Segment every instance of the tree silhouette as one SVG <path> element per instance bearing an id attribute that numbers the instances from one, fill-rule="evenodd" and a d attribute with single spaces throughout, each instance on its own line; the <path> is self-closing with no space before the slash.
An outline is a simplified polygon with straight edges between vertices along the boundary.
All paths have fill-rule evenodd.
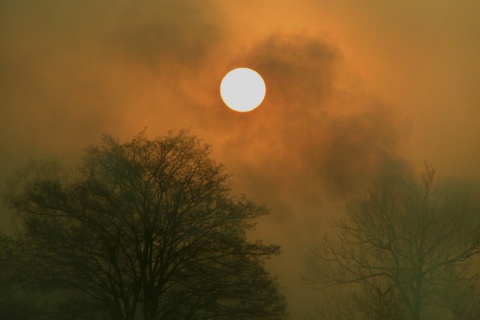
<path id="1" fill-rule="evenodd" d="M 278 292 L 276 282 L 263 266 L 263 259 L 279 253 L 279 246 L 247 241 L 246 232 L 254 225 L 251 221 L 269 211 L 245 199 L 232 196 L 229 189 L 229 178 L 224 172 L 224 166 L 210 159 L 210 149 L 196 138 L 182 132 L 150 141 L 143 133 L 124 145 L 106 135 L 102 145 L 88 149 L 81 165 L 75 169 L 67 170 L 54 163 L 35 164 L 18 179 L 8 201 L 21 215 L 23 223 L 23 251 L 35 261 L 36 271 L 32 283 L 50 292 L 60 292 L 64 300 L 52 314 L 60 318 L 119 319 L 282 319 L 285 315 L 284 297 Z"/>
<path id="2" fill-rule="evenodd" d="M 465 195 L 446 192 L 440 188 L 433 168 L 427 165 L 419 182 L 400 183 L 396 185 L 380 185 L 370 188 L 365 196 L 347 207 L 345 218 L 339 220 L 335 225 L 339 233 L 338 240 L 324 239 L 319 245 L 314 247 L 307 261 L 308 266 L 305 280 L 318 289 L 324 289 L 332 286 L 348 284 L 361 284 L 377 297 L 386 297 L 393 293 L 397 300 L 402 303 L 409 319 L 420 320 L 427 305 L 435 304 L 444 288 L 450 286 L 461 286 L 473 276 L 469 269 L 470 259 L 480 251 L 480 211 Z"/>
<path id="3" fill-rule="evenodd" d="M 365 319 L 372 320 L 406 320 L 403 306 L 393 290 L 384 291 L 381 285 L 377 283 L 363 283 L 355 288 L 336 288 L 319 292 L 314 307 L 307 311 L 307 319 L 316 320 L 361 320 Z"/>

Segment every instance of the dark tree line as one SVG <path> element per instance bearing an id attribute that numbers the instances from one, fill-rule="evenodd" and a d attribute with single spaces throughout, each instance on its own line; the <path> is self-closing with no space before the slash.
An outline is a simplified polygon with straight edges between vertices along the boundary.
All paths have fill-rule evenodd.
<path id="1" fill-rule="evenodd" d="M 36 162 L 16 178 L 7 197 L 9 203 L 20 215 L 22 223 L 18 237 L 8 240 L 11 250 L 3 252 L 2 261 L 23 261 L 27 268 L 9 268 L 13 275 L 7 283 L 44 298 L 24 297 L 31 299 L 30 308 L 10 310 L 12 320 L 16 312 L 26 319 L 149 319 L 283 319 L 286 315 L 284 297 L 279 293 L 275 279 L 264 268 L 264 260 L 281 252 L 279 246 L 247 241 L 246 232 L 254 226 L 253 219 L 268 213 L 266 209 L 253 203 L 242 197 L 233 197 L 229 189 L 229 178 L 225 173 L 224 167 L 211 159 L 209 147 L 200 143 L 197 138 L 183 132 L 150 141 L 142 134 L 123 144 L 108 136 L 104 138 L 102 145 L 89 148 L 79 167 L 67 169 L 54 162 Z"/>
<path id="2" fill-rule="evenodd" d="M 478 284 L 479 269 L 478 258 L 480 251 L 480 206 L 464 192 L 457 192 L 441 186 L 432 167 L 427 165 L 419 181 L 411 180 L 396 184 L 374 186 L 367 191 L 365 195 L 347 207 L 346 216 L 335 223 L 338 234 L 337 239 L 325 238 L 314 248 L 307 260 L 306 281 L 319 290 L 345 285 L 353 294 L 343 297 L 343 306 L 336 305 L 336 315 L 327 319 L 458 319 L 480 319 L 480 295 Z M 431 314 L 435 312 L 441 312 L 435 316 Z"/>

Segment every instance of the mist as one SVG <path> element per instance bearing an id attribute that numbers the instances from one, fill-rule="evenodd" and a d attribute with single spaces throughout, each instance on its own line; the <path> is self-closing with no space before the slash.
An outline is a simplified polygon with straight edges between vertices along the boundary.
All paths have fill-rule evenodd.
<path id="1" fill-rule="evenodd" d="M 32 158 L 54 157 L 74 165 L 88 145 L 97 144 L 104 133 L 128 140 L 146 127 L 148 136 L 164 135 L 170 130 L 188 129 L 212 146 L 214 158 L 225 164 L 232 176 L 235 191 L 271 208 L 271 214 L 261 220 L 253 237 L 282 245 L 283 255 L 268 265 L 279 277 L 293 318 L 300 318 L 310 302 L 311 291 L 300 282 L 303 259 L 310 246 L 327 231 L 333 218 L 342 214 L 346 202 L 359 194 L 370 182 L 392 182 L 406 175 L 417 174 L 426 160 L 436 167 L 442 179 L 456 181 L 469 180 L 474 185 L 480 178 L 478 164 L 480 160 L 480 106 L 479 21 L 480 5 L 473 1 L 462 1 L 462 5 L 441 1 L 435 4 L 424 1 L 409 4 L 391 3 L 370 5 L 345 0 L 334 4 L 323 1 L 275 2 L 172 1 L 142 2 L 104 0 L 75 3 L 53 0 L 39 2 L 26 0 L 0 3 L 0 179 L 3 183 Z M 266 99 L 258 109 L 248 114 L 235 113 L 223 105 L 218 92 L 222 76 L 234 67 L 251 67 L 263 75 L 267 88 Z M 14 219 L 4 207 L 0 216 L 0 230 L 11 231 Z"/>

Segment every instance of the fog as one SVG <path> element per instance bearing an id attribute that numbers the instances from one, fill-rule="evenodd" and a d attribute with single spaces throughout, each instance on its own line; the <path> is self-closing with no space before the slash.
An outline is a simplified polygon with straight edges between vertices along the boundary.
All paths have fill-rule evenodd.
<path id="1" fill-rule="evenodd" d="M 101 0 L 78 2 L 25 0 L 0 3 L 0 179 L 3 183 L 31 158 L 52 157 L 71 163 L 78 161 L 85 147 L 98 143 L 105 132 L 126 141 L 146 127 L 150 137 L 185 128 L 213 147 L 213 156 L 226 165 L 234 183 L 234 190 L 270 207 L 272 214 L 260 222 L 253 237 L 280 244 L 284 250 L 282 256 L 269 262 L 270 269 L 278 275 L 293 318 L 300 318 L 311 300 L 311 291 L 301 283 L 303 259 L 310 246 L 328 230 L 333 217 L 341 215 L 345 201 L 352 198 L 370 182 L 397 178 L 404 174 L 418 173 L 425 161 L 431 162 L 443 179 L 480 180 L 480 108 L 480 41 L 480 4 L 475 1 L 430 1 L 374 3 L 345 0 L 333 3 L 326 1 L 177 1 L 145 2 Z M 222 76 L 234 67 L 251 67 L 263 75 L 267 88 L 266 100 L 257 110 L 246 114 L 235 113 L 223 105 L 218 92 Z M 2 209 L 0 224 L 2 231 L 12 230 L 13 220 L 7 209 Z"/>

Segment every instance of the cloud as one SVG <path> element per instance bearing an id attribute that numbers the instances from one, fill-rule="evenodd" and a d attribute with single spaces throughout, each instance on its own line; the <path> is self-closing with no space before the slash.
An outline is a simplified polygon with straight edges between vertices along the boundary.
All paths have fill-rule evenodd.
<path id="1" fill-rule="evenodd" d="M 0 12 L 0 149 L 2 153 L 0 160 L 0 181 L 4 180 L 28 159 L 54 155 L 67 161 L 76 161 L 86 145 L 99 142 L 102 132 L 129 138 L 146 126 L 153 127 L 152 134 L 163 134 L 169 129 L 189 126 L 188 106 L 179 96 L 185 78 L 198 72 L 223 37 L 218 12 L 211 1 L 146 1 L 114 0 L 71 2 L 56 0 L 37 1 L 28 0 L 19 2 L 2 2 Z"/>
<path id="2" fill-rule="evenodd" d="M 117 27 L 110 36 L 112 50 L 120 50 L 119 54 L 124 54 L 130 59 L 151 68 L 170 66 L 173 62 L 177 67 L 188 68 L 197 67 L 203 63 L 211 48 L 217 44 L 222 37 L 222 30 L 219 26 L 219 15 L 216 9 L 210 2 L 184 1 L 165 0 L 161 2 L 132 2 L 127 5 L 117 21 Z"/>
<path id="3" fill-rule="evenodd" d="M 0 122 L 4 135 L 10 138 L 0 142 L 7 154 L 18 145 L 28 144 L 30 148 L 57 150 L 73 149 L 96 140 L 104 132 L 123 134 L 119 128 L 136 127 L 127 130 L 130 135 L 149 124 L 145 119 L 149 116 L 159 118 L 158 123 L 172 123 L 170 115 L 158 115 L 158 109 L 167 104 L 176 104 L 174 113 L 182 112 L 183 101 L 172 101 L 179 92 L 180 83 L 185 76 L 204 65 L 205 61 L 222 37 L 222 29 L 219 24 L 217 11 L 211 2 L 183 1 L 138 2 L 130 1 L 87 1 L 76 3 L 53 0 L 2 3 L 0 27 L 0 107 L 2 111 Z M 134 117 L 144 124 L 130 122 Z"/>
<path id="4" fill-rule="evenodd" d="M 344 70 L 342 57 L 333 46 L 317 38 L 296 34 L 290 35 L 276 34 L 260 42 L 246 55 L 238 58 L 238 63 L 249 66 L 259 71 L 267 82 L 267 99 L 243 127 L 236 137 L 232 137 L 226 144 L 230 153 L 234 153 L 240 167 L 252 174 L 248 181 L 253 181 L 250 187 L 261 193 L 255 186 L 265 189 L 257 180 L 266 180 L 277 189 L 282 188 L 281 194 L 303 189 L 300 193 L 316 192 L 318 198 L 332 197 L 348 197 L 364 187 L 366 182 L 403 174 L 409 167 L 397 152 L 402 124 L 395 119 L 395 113 L 383 102 L 364 93 L 342 91 L 337 80 Z"/>

